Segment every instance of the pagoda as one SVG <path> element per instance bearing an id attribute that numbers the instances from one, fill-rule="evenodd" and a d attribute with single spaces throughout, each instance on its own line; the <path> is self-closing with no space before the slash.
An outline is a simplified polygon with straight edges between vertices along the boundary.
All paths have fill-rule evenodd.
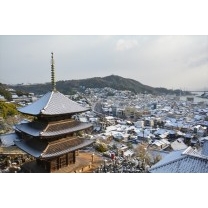
<path id="1" fill-rule="evenodd" d="M 60 170 L 76 162 L 76 152 L 80 149 L 92 144 L 94 140 L 89 140 L 78 136 L 79 132 L 90 131 L 92 125 L 89 123 L 85 123 L 75 119 L 73 115 L 88 111 L 89 109 L 83 107 L 68 98 L 60 92 L 56 90 L 53 53 L 51 53 L 51 76 L 52 90 L 45 94 L 41 98 L 29 105 L 18 109 L 19 112 L 28 115 L 33 116 L 33 121 L 26 123 L 22 123 L 15 126 L 15 132 L 18 136 L 19 140 L 15 141 L 15 144 L 22 150 L 35 158 L 35 165 L 36 169 L 40 169 L 37 172 L 40 172 L 41 168 L 45 172 L 55 172 Z M 33 167 L 33 170 L 27 172 L 35 172 L 37 171 Z"/>

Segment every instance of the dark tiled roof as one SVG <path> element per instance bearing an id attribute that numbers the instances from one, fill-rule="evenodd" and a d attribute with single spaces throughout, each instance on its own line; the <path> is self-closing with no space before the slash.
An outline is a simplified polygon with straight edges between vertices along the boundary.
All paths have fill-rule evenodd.
<path id="1" fill-rule="evenodd" d="M 78 113 L 87 111 L 88 109 L 81 106 L 77 103 L 71 100 L 61 93 L 57 91 L 51 91 L 46 94 L 38 100 L 35 102 L 29 105 L 22 108 L 18 109 L 21 113 L 32 115 L 41 115 L 39 114 L 48 115 L 52 115 L 71 114 Z"/>
<path id="2" fill-rule="evenodd" d="M 53 143 L 49 144 L 46 150 L 42 155 L 42 158 L 47 158 L 61 155 L 69 152 L 74 151 L 78 149 L 82 148 L 91 144 L 95 141 L 91 140 L 86 140 L 80 139 L 74 138 L 76 139 L 65 140 L 65 141 Z"/>
<path id="3" fill-rule="evenodd" d="M 34 157 L 38 158 L 39 156 L 40 158 L 41 153 L 45 150 L 47 146 L 47 142 L 42 140 L 36 139 L 31 139 L 24 141 L 25 140 L 18 141 L 20 142 L 15 142 L 16 146 L 17 146 L 21 149 Z"/>
<path id="4" fill-rule="evenodd" d="M 93 125 L 89 123 L 83 123 L 76 121 L 74 122 L 68 123 L 64 123 L 58 124 L 58 123 L 53 125 L 49 125 L 47 129 L 40 135 L 45 136 L 51 136 L 64 134 L 69 133 L 71 133 L 83 130 L 91 127 Z"/>
<path id="5" fill-rule="evenodd" d="M 20 132 L 24 132 L 30 135 L 35 136 L 35 137 L 40 136 L 40 132 L 41 132 L 47 127 L 47 123 L 35 122 L 32 122 L 28 123 L 22 123 L 15 126 L 17 130 L 22 131 Z"/>
<path id="6" fill-rule="evenodd" d="M 179 157 L 178 159 L 164 163 L 160 165 L 157 165 L 153 167 L 149 170 L 149 172 L 154 173 L 208 173 L 208 158 L 201 157 L 192 155 L 183 155 L 183 157 Z"/>
<path id="7" fill-rule="evenodd" d="M 68 138 L 57 140 L 52 142 L 48 142 L 43 140 L 37 139 L 30 139 L 26 141 L 16 142 L 15 143 L 19 148 L 31 155 L 37 158 L 46 158 L 55 157 L 75 150 L 80 149 L 93 143 L 94 141 L 95 140 L 90 140 L 82 139 L 74 137 L 75 138 Z"/>
<path id="8" fill-rule="evenodd" d="M 78 121 L 74 120 L 62 120 L 62 121 L 50 123 L 49 124 L 35 121 L 33 122 L 27 123 L 23 123 L 15 126 L 20 131 L 24 132 L 28 134 L 36 137 L 40 136 L 45 137 L 55 136 L 65 134 L 83 130 L 91 127 L 93 125 L 89 123 L 82 123 Z"/>
<path id="9" fill-rule="evenodd" d="M 203 145 L 201 154 L 207 156 L 208 156 L 208 140 L 204 140 L 204 144 Z"/>

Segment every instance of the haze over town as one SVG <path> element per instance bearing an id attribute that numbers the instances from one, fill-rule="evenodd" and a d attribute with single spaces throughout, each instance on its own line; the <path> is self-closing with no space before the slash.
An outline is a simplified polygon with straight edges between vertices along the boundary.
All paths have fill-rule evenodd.
<path id="1" fill-rule="evenodd" d="M 73 35 L 63 36 L 58 35 L 30 36 L 23 35 L 17 36 L 13 35 L 9 36 L 1 35 L 0 40 L 0 82 L 5 84 L 30 83 L 42 83 L 50 81 L 50 52 L 54 52 L 56 75 L 56 81 L 61 80 L 82 79 L 94 77 L 104 77 L 112 74 L 134 79 L 144 84 L 155 87 L 163 87 L 171 89 L 194 90 L 208 90 L 207 80 L 208 74 L 208 36 L 181 36 L 183 35 L 175 36 L 137 35 L 127 36 L 123 35 L 119 36 L 81 35 L 77 36 Z"/>

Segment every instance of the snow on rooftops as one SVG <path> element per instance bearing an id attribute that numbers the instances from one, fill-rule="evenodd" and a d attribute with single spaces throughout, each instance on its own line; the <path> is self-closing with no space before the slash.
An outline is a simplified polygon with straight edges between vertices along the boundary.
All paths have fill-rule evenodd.
<path id="1" fill-rule="evenodd" d="M 32 115 L 40 115 L 38 114 L 49 115 L 68 114 L 70 114 L 87 111 L 88 109 L 81 106 L 77 103 L 69 99 L 64 95 L 61 93 L 57 91 L 52 91 L 45 94 L 45 95 L 33 103 L 29 105 L 22 108 L 18 109 L 21 113 Z"/>
<path id="2" fill-rule="evenodd" d="M 0 135 L 0 139 L 2 144 L 1 145 L 1 146 L 6 147 L 12 146 L 14 145 L 14 141 L 19 141 L 19 139 L 18 135 L 14 133 L 12 133 L 8 134 Z"/>
<path id="3" fill-rule="evenodd" d="M 151 173 L 207 173 L 208 171 L 208 158 L 198 154 L 195 150 L 190 147 L 189 146 L 186 150 L 182 150 L 174 151 L 170 153 L 165 157 L 157 163 L 150 168 L 149 171 Z"/>
<path id="4" fill-rule="evenodd" d="M 160 139 L 162 140 L 156 140 L 151 144 L 154 145 L 159 146 L 168 145 L 171 143 L 165 139 Z"/>
<path id="5" fill-rule="evenodd" d="M 190 146 L 181 153 L 184 155 L 192 155 L 201 156 L 200 153 L 195 149 L 197 148 L 193 148 Z"/>
<path id="6" fill-rule="evenodd" d="M 105 118 L 108 120 L 113 120 L 116 119 L 112 116 L 106 116 Z"/>
<path id="7" fill-rule="evenodd" d="M 178 139 L 171 143 L 171 147 L 173 150 L 177 150 L 186 149 L 187 147 L 187 145 L 183 143 L 185 142 L 181 141 L 183 140 L 179 138 Z"/>

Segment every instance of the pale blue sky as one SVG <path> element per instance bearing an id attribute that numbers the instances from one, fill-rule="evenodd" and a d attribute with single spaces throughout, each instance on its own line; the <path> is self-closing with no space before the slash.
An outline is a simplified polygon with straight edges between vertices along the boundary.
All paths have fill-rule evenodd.
<path id="1" fill-rule="evenodd" d="M 56 80 L 84 79 L 84 78 L 108 76 L 112 74 L 134 79 L 144 84 L 156 87 L 191 89 L 208 88 L 208 36 L 157 36 L 153 35 L 147 36 L 142 35 L 124 36 L 126 35 L 118 36 L 83 35 L 75 36 L 70 35 L 66 36 L 28 35 L 30 36 L 22 35 L 18 36 L 14 35 L 6 36 L 2 35 L 0 38 L 0 82 L 8 84 L 25 83 L 42 83 L 50 81 L 50 61 L 51 51 L 54 52 L 56 75 Z"/>

